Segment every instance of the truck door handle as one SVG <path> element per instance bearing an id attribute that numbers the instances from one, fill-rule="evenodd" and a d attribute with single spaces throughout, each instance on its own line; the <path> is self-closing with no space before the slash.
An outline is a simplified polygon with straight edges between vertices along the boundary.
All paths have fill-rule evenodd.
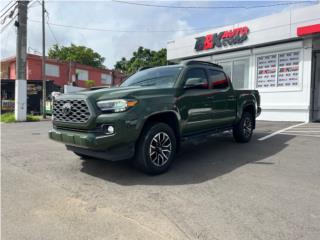
<path id="1" fill-rule="evenodd" d="M 216 98 L 212 95 L 213 96 L 208 96 L 208 99 L 212 99 Z"/>

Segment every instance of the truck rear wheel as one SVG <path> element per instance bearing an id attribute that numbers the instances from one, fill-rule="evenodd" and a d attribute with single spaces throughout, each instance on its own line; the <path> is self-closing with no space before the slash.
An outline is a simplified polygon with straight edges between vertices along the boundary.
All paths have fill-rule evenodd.
<path id="1" fill-rule="evenodd" d="M 253 122 L 253 118 L 252 114 L 248 112 L 244 112 L 241 119 L 233 128 L 233 136 L 236 142 L 239 142 L 244 143 L 249 142 L 252 136 L 253 128 L 254 124 Z"/>
<path id="2" fill-rule="evenodd" d="M 152 124 L 148 124 L 144 129 L 137 144 L 136 149 L 136 154 L 134 160 L 135 165 L 140 169 L 145 172 L 149 174 L 160 174 L 166 172 L 169 168 L 174 158 L 177 144 L 175 135 L 171 127 L 164 123 L 154 123 Z"/>

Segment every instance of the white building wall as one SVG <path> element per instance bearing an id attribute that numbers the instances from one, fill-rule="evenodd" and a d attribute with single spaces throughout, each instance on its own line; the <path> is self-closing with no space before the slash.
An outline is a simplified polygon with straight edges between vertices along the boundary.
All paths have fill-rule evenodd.
<path id="1" fill-rule="evenodd" d="M 311 81 L 311 70 L 312 48 L 312 39 L 305 39 L 307 40 L 292 43 L 280 44 L 271 46 L 248 50 L 234 52 L 197 58 L 199 60 L 214 62 L 233 60 L 245 58 L 249 58 L 249 89 L 256 89 L 260 91 L 262 112 L 258 119 L 261 120 L 286 121 L 299 121 L 308 122 L 310 117 L 309 114 L 310 107 Z M 299 80 L 300 82 L 298 87 L 290 88 L 282 87 L 263 89 L 256 88 L 256 74 L 257 70 L 256 57 L 262 54 L 269 54 L 281 52 L 286 52 L 289 51 L 300 51 L 301 55 L 300 60 L 300 73 Z"/>
<path id="2" fill-rule="evenodd" d="M 296 9 L 295 9 L 252 20 L 208 30 L 204 32 L 195 34 L 169 41 L 167 44 L 167 59 L 171 61 L 179 60 L 183 58 L 198 57 L 202 55 L 211 53 L 213 54 L 220 53 L 227 50 L 232 50 L 241 47 L 251 46 L 290 39 L 297 38 L 296 32 L 298 27 L 307 25 L 318 24 L 320 19 L 320 4 L 310 6 Z M 196 37 L 204 36 L 208 34 L 216 33 L 244 26 L 249 26 L 249 34 L 247 40 L 240 44 L 229 46 L 225 46 L 221 48 L 215 48 L 197 52 L 194 48 L 196 40 Z"/>
<path id="3" fill-rule="evenodd" d="M 285 12 L 233 25 L 210 30 L 200 34 L 191 35 L 168 43 L 168 60 L 175 61 L 179 61 L 186 58 L 195 58 L 199 60 L 215 62 L 216 63 L 244 58 L 249 58 L 249 89 L 256 89 L 260 91 L 262 112 L 258 119 L 261 120 L 286 121 L 299 121 L 308 122 L 310 118 L 312 59 L 312 38 L 301 39 L 299 40 L 296 34 L 297 28 L 302 26 L 316 24 L 320 22 L 320 4 Z M 300 55 L 299 68 L 299 82 L 298 86 L 290 87 L 280 87 L 256 88 L 257 70 L 257 56 L 266 54 L 287 52 L 291 51 L 299 51 Z M 242 26 L 248 26 L 250 30 L 247 41 L 235 46 L 226 46 L 197 52 L 194 48 L 195 42 L 195 38 L 201 36 L 208 34 L 217 33 Z M 278 43 L 285 40 L 297 40 L 293 42 Z M 250 48 L 245 50 L 236 50 L 242 47 Z M 273 45 L 262 47 L 264 44 L 273 43 Z M 200 56 L 206 54 L 206 56 Z M 224 51 L 229 50 L 229 52 Z"/>
<path id="4" fill-rule="evenodd" d="M 261 120 L 290 121 L 301 121 L 305 122 L 309 121 L 309 115 L 311 87 L 311 70 L 312 48 L 312 39 L 305 39 L 307 40 L 290 43 L 281 44 L 253 49 L 233 52 L 225 54 L 214 55 L 200 58 L 201 60 L 214 62 L 225 61 L 245 58 L 249 58 L 249 89 L 255 89 L 259 90 L 261 98 L 261 106 L 263 111 L 258 119 Z M 301 51 L 299 78 L 300 83 L 298 87 L 290 88 L 282 87 L 263 89 L 256 88 L 256 78 L 257 66 L 256 62 L 257 56 L 264 54 L 268 54 L 291 51 L 297 51 Z"/>
<path id="5" fill-rule="evenodd" d="M 285 88 L 279 87 L 272 89 L 258 89 L 261 96 L 261 105 L 263 110 L 261 116 L 257 119 L 264 120 L 289 121 L 302 121 L 307 122 L 309 121 L 309 117 L 311 86 L 311 73 L 312 45 L 311 39 L 291 44 L 279 45 L 261 49 L 254 51 L 254 58 L 256 59 L 257 54 L 266 52 L 275 51 L 296 50 L 300 49 L 301 53 L 300 64 L 300 74 L 299 78 L 300 83 L 297 88 Z M 254 77 L 251 80 L 254 86 L 256 77 L 254 73 Z M 256 65 L 253 65 L 252 71 L 256 72 Z"/>

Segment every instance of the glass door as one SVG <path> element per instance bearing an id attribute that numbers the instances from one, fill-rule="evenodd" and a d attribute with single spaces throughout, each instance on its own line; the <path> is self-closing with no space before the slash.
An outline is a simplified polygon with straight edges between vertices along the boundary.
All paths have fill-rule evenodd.
<path id="1" fill-rule="evenodd" d="M 249 89 L 249 58 L 240 58 L 242 59 L 238 59 L 229 61 L 219 61 L 218 64 L 222 66 L 224 71 L 230 78 L 232 82 L 234 89 Z"/>
<path id="2" fill-rule="evenodd" d="M 320 52 L 315 52 L 313 56 L 313 78 L 312 97 L 313 101 L 312 108 L 312 121 L 320 121 Z"/>

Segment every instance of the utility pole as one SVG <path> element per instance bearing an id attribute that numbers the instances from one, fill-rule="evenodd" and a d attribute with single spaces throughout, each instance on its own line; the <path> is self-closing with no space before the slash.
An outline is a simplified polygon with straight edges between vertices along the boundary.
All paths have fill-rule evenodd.
<path id="1" fill-rule="evenodd" d="M 45 57 L 46 59 L 45 52 L 45 2 L 46 1 L 42 0 L 42 81 L 42 90 L 43 94 L 42 99 L 42 110 L 43 118 L 46 118 L 46 81 L 45 62 Z"/>
<path id="2" fill-rule="evenodd" d="M 14 24 L 17 28 L 16 57 L 16 70 L 15 93 L 15 117 L 16 121 L 26 121 L 27 103 L 27 91 L 26 72 L 27 42 L 27 17 L 28 5 L 29 1 L 17 1 L 18 11 L 18 21 Z"/>

